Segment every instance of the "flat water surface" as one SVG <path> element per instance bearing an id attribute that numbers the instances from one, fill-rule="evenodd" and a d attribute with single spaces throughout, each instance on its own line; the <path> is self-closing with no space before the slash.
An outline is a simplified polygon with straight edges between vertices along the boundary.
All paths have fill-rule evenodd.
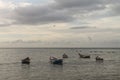
<path id="1" fill-rule="evenodd" d="M 26 49 L 21 48 L 19 49 L 0 49 L 0 80 L 120 80 L 120 49 L 89 49 L 67 48 L 61 48 L 63 49 L 55 48 L 50 48 L 43 49 L 45 48 L 32 48 L 24 48 Z M 58 58 L 62 58 L 62 54 L 65 53 L 70 57 L 68 58 L 63 60 L 63 65 L 53 65 L 49 63 L 49 58 L 50 56 L 54 56 Z M 29 56 L 31 59 L 31 64 L 29 65 L 22 65 L 21 63 L 21 59 L 22 59 Z M 78 53 L 84 54 L 87 55 L 91 55 L 91 58 L 89 59 L 83 59 L 79 58 Z M 104 61 L 102 62 L 96 62 L 95 59 L 96 56 L 100 56 L 104 58 Z"/>

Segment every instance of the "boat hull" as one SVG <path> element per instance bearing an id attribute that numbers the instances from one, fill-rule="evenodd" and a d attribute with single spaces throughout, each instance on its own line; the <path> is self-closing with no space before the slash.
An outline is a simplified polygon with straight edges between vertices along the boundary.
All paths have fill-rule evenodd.
<path id="1" fill-rule="evenodd" d="M 51 60 L 52 65 L 53 64 L 62 65 L 63 64 L 63 60 L 62 59 L 59 59 L 55 60 Z"/>
<path id="2" fill-rule="evenodd" d="M 79 54 L 80 58 L 90 58 L 90 55 L 85 55 Z"/>
<path id="3" fill-rule="evenodd" d="M 21 63 L 24 64 L 30 64 L 30 61 L 28 61 L 22 60 Z"/>

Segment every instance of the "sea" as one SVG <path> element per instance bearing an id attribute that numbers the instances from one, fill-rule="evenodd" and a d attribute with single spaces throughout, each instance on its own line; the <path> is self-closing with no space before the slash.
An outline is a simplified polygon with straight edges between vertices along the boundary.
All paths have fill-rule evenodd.
<path id="1" fill-rule="evenodd" d="M 120 48 L 0 48 L 0 80 L 120 80 Z M 68 58 L 64 59 L 63 60 L 63 65 L 54 65 L 50 63 L 49 58 L 51 56 L 57 57 L 58 58 L 62 58 L 62 56 L 64 53 L 68 55 Z M 21 60 L 27 57 L 30 57 L 31 61 L 30 65 L 21 64 Z M 78 53 L 80 53 L 85 55 L 89 55 L 92 57 L 89 59 L 84 59 L 79 57 Z M 96 61 L 95 58 L 96 56 L 100 56 L 100 57 L 104 58 L 104 61 Z"/>

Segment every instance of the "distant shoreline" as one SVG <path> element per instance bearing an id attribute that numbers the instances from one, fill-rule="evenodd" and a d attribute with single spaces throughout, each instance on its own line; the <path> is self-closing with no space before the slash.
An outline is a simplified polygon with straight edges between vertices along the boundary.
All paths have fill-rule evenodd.
<path id="1" fill-rule="evenodd" d="M 110 47 L 1 47 L 0 49 L 120 49 L 119 47 L 112 47 L 114 48 Z"/>

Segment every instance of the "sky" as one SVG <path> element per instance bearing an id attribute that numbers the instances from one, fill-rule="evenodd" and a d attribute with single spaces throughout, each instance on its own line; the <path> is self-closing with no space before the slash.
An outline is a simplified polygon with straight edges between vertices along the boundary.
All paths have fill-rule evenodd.
<path id="1" fill-rule="evenodd" d="M 0 0 L 0 47 L 120 47 L 120 18 L 120 0 Z"/>

